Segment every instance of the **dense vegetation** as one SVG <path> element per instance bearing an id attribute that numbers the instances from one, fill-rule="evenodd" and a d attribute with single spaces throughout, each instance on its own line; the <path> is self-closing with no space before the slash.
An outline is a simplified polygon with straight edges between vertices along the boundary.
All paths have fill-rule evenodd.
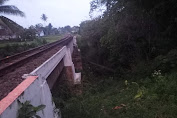
<path id="1" fill-rule="evenodd" d="M 164 76 L 158 72 L 154 72 L 152 76 L 141 79 L 137 82 L 116 77 L 104 77 L 96 76 L 90 73 L 91 69 L 85 73 L 83 73 L 83 94 L 78 96 L 73 96 L 68 99 L 59 99 L 55 100 L 56 105 L 60 108 L 63 118 L 177 118 L 177 99 L 176 93 L 177 91 L 176 86 L 177 82 L 176 77 L 177 79 L 177 73 L 172 73 Z"/>
<path id="2" fill-rule="evenodd" d="M 81 38 L 78 40 L 82 55 L 84 65 L 83 82 L 83 94 L 79 96 L 74 96 L 64 101 L 62 100 L 57 102 L 62 110 L 64 118 L 111 118 L 177 118 L 177 91 L 176 87 L 177 83 L 177 76 L 176 72 L 177 62 L 177 34 L 176 36 L 177 28 L 177 0 L 100 0 L 102 1 L 95 0 L 91 1 L 91 14 L 95 9 L 99 9 L 101 5 L 105 5 L 106 9 L 102 16 L 96 18 L 91 20 L 85 21 L 80 24 L 80 32 Z M 114 69 L 116 73 L 110 74 L 105 74 L 102 67 Z M 94 65 L 88 62 L 97 63 Z"/>
<path id="3" fill-rule="evenodd" d="M 80 26 L 80 33 L 82 37 L 88 46 L 90 50 L 81 50 L 87 52 L 93 61 L 96 60 L 97 63 L 111 67 L 120 71 L 122 70 L 130 70 L 138 63 L 142 61 L 148 62 L 154 59 L 160 55 L 166 55 L 170 51 L 176 48 L 177 44 L 176 40 L 177 36 L 175 32 L 177 31 L 177 15 L 175 11 L 177 10 L 177 2 L 174 0 L 139 0 L 102 0 L 102 4 L 106 4 L 106 10 L 102 16 L 91 20 L 82 22 Z M 101 5 L 97 0 L 91 1 L 91 11 L 97 8 Z"/>

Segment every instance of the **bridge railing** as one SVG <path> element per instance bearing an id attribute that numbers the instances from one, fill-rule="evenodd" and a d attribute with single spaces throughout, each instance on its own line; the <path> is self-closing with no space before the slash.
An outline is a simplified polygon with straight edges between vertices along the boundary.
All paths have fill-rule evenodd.
<path id="1" fill-rule="evenodd" d="M 59 118 L 62 116 L 58 115 L 59 110 L 56 109 L 54 104 L 52 100 L 52 95 L 48 84 L 46 80 L 53 71 L 62 60 L 63 60 L 64 64 L 63 66 L 68 70 L 66 74 L 70 76 L 67 77 L 69 77 L 68 82 L 69 80 L 71 84 L 78 83 L 78 80 L 82 79 L 81 78 L 81 73 L 75 73 L 75 70 L 74 65 L 72 61 L 72 58 L 71 53 L 72 55 L 75 40 L 75 36 L 74 39 L 61 49 L 55 54 L 41 65 L 29 74 L 26 74 L 22 77 L 26 79 L 19 85 L 2 100 L 0 102 L 0 118 L 15 118 L 18 116 L 19 106 L 18 101 L 22 103 L 26 101 L 30 101 L 30 103 L 34 106 L 38 106 L 42 104 L 47 106 L 46 107 L 46 108 L 39 112 L 37 114 L 43 118 Z"/>

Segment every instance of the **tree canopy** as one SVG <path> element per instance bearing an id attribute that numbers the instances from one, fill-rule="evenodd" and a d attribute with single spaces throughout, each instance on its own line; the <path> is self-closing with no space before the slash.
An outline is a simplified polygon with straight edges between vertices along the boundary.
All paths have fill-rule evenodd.
<path id="1" fill-rule="evenodd" d="M 13 15 L 18 15 L 22 17 L 26 16 L 25 15 L 24 13 L 15 6 L 11 5 L 5 5 L 3 4 L 9 0 L 0 0 L 0 13 L 8 14 Z"/>
<path id="2" fill-rule="evenodd" d="M 45 23 L 47 21 L 48 17 L 44 14 L 42 14 L 41 18 Z"/>
<path id="3" fill-rule="evenodd" d="M 90 59 L 104 65 L 105 64 L 111 67 L 116 68 L 132 69 L 138 62 L 143 61 L 149 61 L 154 59 L 160 55 L 167 54 L 171 50 L 177 47 L 177 13 L 175 12 L 177 9 L 177 4 L 176 0 L 92 0 L 90 5 L 91 5 L 90 11 L 92 12 L 95 10 L 100 8 L 100 6 L 105 6 L 106 9 L 102 15 L 98 17 L 91 20 L 85 21 L 80 24 L 80 32 L 83 38 L 87 43 L 90 48 L 85 56 L 90 56 Z"/>

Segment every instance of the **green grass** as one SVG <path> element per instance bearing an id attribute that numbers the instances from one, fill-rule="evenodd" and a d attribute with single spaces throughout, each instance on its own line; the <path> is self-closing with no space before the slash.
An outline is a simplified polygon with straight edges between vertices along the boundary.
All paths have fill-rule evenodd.
<path id="1" fill-rule="evenodd" d="M 73 96 L 66 100 L 58 99 L 54 98 L 56 103 L 61 109 L 63 118 L 177 118 L 177 86 L 176 88 L 177 82 L 177 73 L 172 73 L 167 75 L 157 74 L 153 76 L 155 77 L 150 76 L 141 80 L 135 82 L 135 81 L 131 80 L 127 81 L 124 79 L 115 78 L 111 77 L 101 77 L 95 76 L 87 72 L 88 73 L 83 75 L 83 94 L 78 96 Z"/>
<path id="2" fill-rule="evenodd" d="M 26 41 L 18 42 L 20 41 L 16 42 L 10 41 L 5 42 L 1 42 L 0 44 L 0 48 L 2 48 L 6 46 L 7 45 L 11 45 L 9 46 L 13 45 L 17 45 L 16 44 L 20 45 L 24 45 L 25 43 L 31 45 L 29 44 L 35 43 L 35 40 L 31 41 Z M 54 42 L 61 39 L 63 37 L 61 35 L 57 35 L 55 36 L 49 36 L 41 37 L 41 39 L 45 39 L 47 42 L 48 43 Z"/>
<path id="3" fill-rule="evenodd" d="M 41 37 L 36 39 L 32 41 L 15 42 L 1 42 L 0 45 L 0 59 L 3 58 L 7 57 L 8 56 L 14 55 L 14 54 L 22 52 L 30 49 L 33 48 L 43 45 L 47 43 L 55 42 L 56 41 L 61 39 L 63 37 L 61 36 L 49 36 L 47 37 Z"/>
<path id="4" fill-rule="evenodd" d="M 7 45 L 16 45 L 17 44 L 22 45 L 26 43 L 29 44 L 33 43 L 35 41 L 29 41 L 17 42 L 13 42 L 7 41 L 9 42 L 1 42 L 0 44 L 0 48 L 2 48 L 6 46 Z"/>
<path id="5" fill-rule="evenodd" d="M 47 40 L 48 43 L 54 42 L 61 39 L 63 36 L 59 35 L 55 35 L 57 36 L 51 36 L 41 37 L 46 40 Z"/>

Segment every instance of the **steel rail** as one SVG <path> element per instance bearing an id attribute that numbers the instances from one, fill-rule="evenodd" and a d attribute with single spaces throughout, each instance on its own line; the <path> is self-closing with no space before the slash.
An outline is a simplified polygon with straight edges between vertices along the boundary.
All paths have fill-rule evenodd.
<path id="1" fill-rule="evenodd" d="M 1 68 L 0 69 L 0 76 L 2 76 L 8 73 L 9 72 L 10 72 L 23 65 L 27 62 L 34 58 L 38 57 L 38 56 L 46 51 L 47 51 L 57 46 L 61 46 L 65 45 L 73 39 L 73 37 L 66 37 L 62 39 L 56 42 L 55 42 L 41 46 L 27 51 L 11 56 L 8 58 L 7 58 L 0 60 L 0 64 L 5 63 L 3 62 L 8 63 L 6 62 L 10 63 L 5 66 Z M 12 63 L 11 62 L 15 60 L 18 60 Z M 32 54 L 29 54 L 30 53 Z"/>

